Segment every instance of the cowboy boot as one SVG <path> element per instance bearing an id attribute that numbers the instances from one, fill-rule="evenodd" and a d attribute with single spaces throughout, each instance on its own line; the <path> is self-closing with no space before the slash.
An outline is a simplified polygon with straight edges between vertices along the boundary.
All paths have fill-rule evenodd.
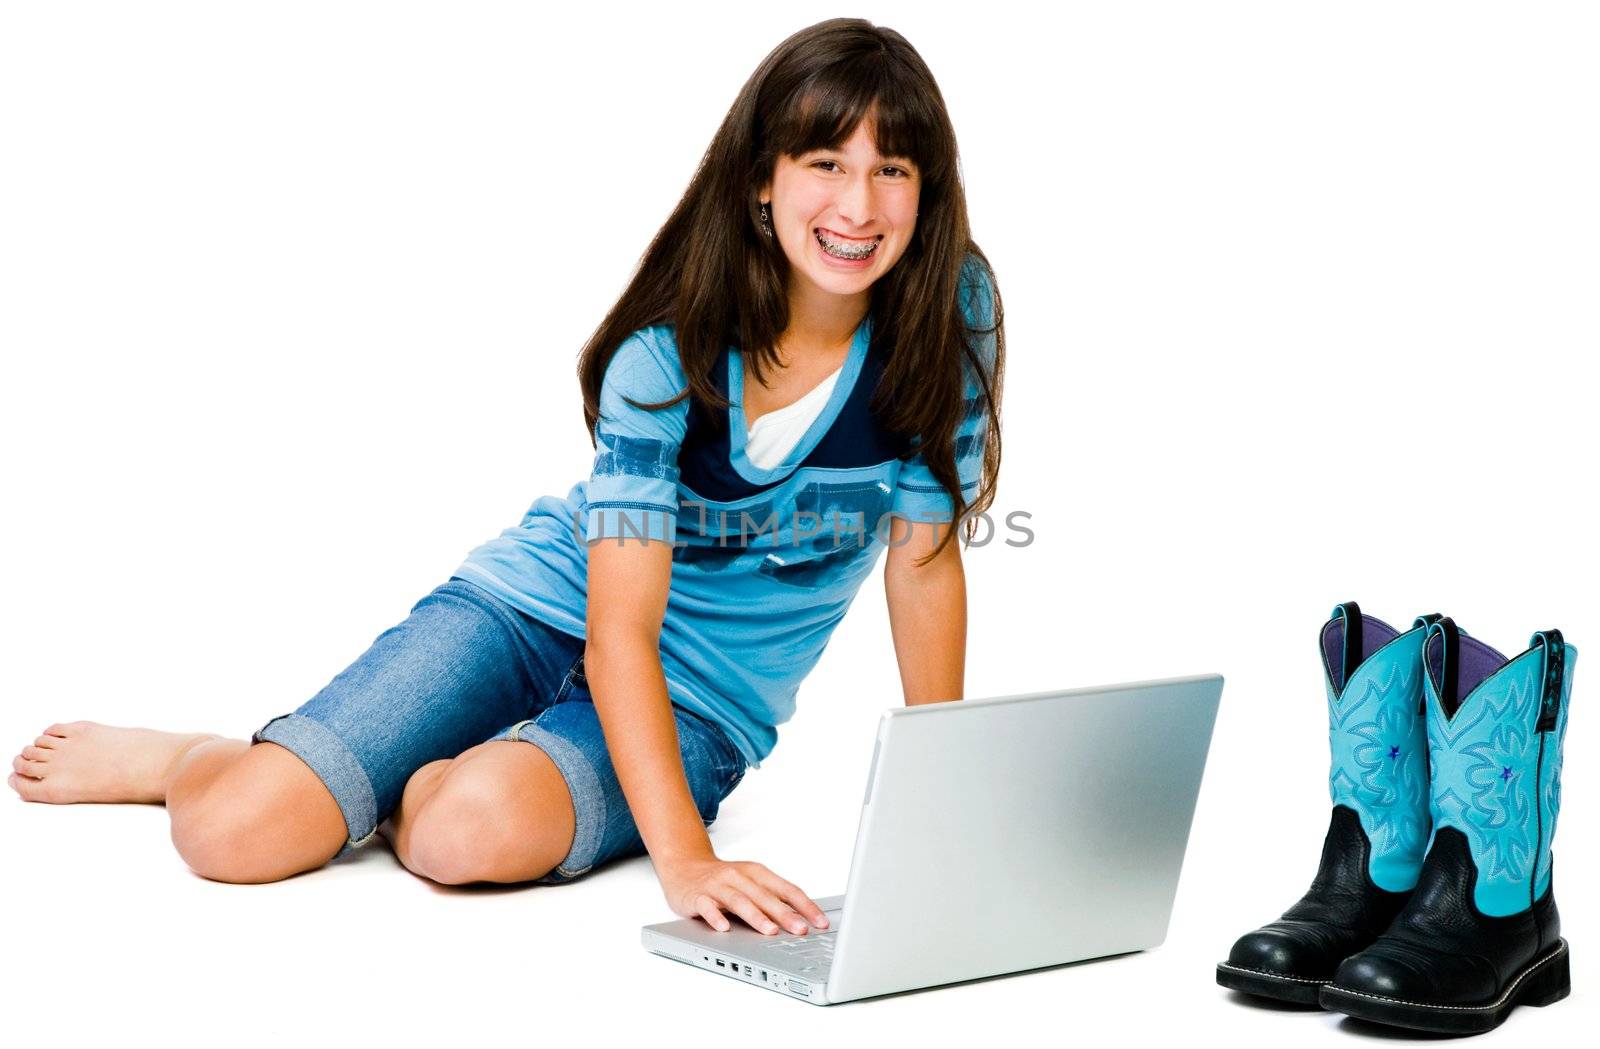
<path id="1" fill-rule="evenodd" d="M 1569 954 L 1553 895 L 1551 845 L 1560 799 L 1560 777 L 1572 672 L 1577 653 L 1555 629 L 1534 634 L 1529 648 L 1512 659 L 1460 633 L 1447 618 L 1431 627 L 1424 647 L 1426 717 L 1430 751 L 1432 836 L 1416 892 L 1391 926 L 1369 948 L 1345 960 L 1319 998 L 1324 1007 L 1378 1023 L 1442 1033 L 1477 1033 L 1497 1027 L 1517 1004 L 1546 1006 L 1570 994 Z"/>
<path id="2" fill-rule="evenodd" d="M 1426 737 L 1421 713 L 1421 652 L 1428 626 L 1440 616 L 1419 617 L 1404 634 L 1374 618 L 1363 616 L 1353 601 L 1337 607 L 1320 635 L 1330 723 L 1332 813 L 1318 870 L 1308 892 L 1276 921 L 1241 937 L 1216 972 L 1219 985 L 1251 994 L 1314 1006 L 1342 960 L 1371 943 L 1404 906 L 1418 878 L 1428 831 Z"/>

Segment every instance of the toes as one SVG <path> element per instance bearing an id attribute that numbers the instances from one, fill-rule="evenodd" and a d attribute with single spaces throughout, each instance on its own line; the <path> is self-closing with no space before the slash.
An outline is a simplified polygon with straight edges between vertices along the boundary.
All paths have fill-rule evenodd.
<path id="1" fill-rule="evenodd" d="M 8 775 L 8 784 L 26 801 L 42 800 L 43 794 L 43 782 L 13 773 Z"/>
<path id="2" fill-rule="evenodd" d="M 42 762 L 48 760 L 51 752 L 47 749 L 36 746 L 25 746 L 21 752 L 21 757 L 35 762 Z"/>
<path id="3" fill-rule="evenodd" d="M 47 735 L 40 735 L 34 742 L 34 746 L 45 749 L 50 749 L 57 745 L 62 741 L 62 737 Z"/>
<path id="4" fill-rule="evenodd" d="M 46 735 L 61 737 L 67 737 L 82 729 L 85 723 L 81 721 L 53 724 L 44 731 Z"/>
<path id="5" fill-rule="evenodd" d="M 46 767 L 44 763 L 30 760 L 20 755 L 13 762 L 14 772 L 37 779 L 43 779 Z"/>

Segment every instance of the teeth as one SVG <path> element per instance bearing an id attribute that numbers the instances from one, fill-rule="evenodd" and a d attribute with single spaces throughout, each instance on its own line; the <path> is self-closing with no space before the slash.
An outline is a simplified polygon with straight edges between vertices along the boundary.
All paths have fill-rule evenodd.
<path id="1" fill-rule="evenodd" d="M 858 260 L 868 257 L 875 251 L 879 241 L 875 239 L 869 241 L 857 242 L 837 240 L 819 229 L 815 232 L 819 243 L 827 253 L 843 259 Z"/>

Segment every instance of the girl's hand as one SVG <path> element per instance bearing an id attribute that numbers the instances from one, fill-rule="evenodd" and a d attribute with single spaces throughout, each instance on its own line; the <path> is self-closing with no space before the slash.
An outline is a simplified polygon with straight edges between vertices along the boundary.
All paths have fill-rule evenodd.
<path id="1" fill-rule="evenodd" d="M 750 927 L 771 936 L 785 929 L 798 936 L 807 933 L 807 918 L 816 928 L 827 928 L 827 917 L 803 891 L 755 861 L 724 861 L 713 856 L 706 858 L 687 858 L 654 863 L 669 907 L 681 917 L 700 917 L 718 931 L 728 931 L 732 926 L 721 911 L 725 909 L 740 916 Z"/>

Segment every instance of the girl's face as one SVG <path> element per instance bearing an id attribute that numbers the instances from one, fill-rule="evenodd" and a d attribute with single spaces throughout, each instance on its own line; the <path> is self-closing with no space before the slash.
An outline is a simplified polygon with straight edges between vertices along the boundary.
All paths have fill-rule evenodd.
<path id="1" fill-rule="evenodd" d="M 916 224 L 921 176 L 909 159 L 881 157 L 865 119 L 842 149 L 816 149 L 795 159 L 782 154 L 777 160 L 771 182 L 762 188 L 760 199 L 770 200 L 771 226 L 791 266 L 791 281 L 807 283 L 827 295 L 858 296 L 893 267 L 910 243 Z"/>

